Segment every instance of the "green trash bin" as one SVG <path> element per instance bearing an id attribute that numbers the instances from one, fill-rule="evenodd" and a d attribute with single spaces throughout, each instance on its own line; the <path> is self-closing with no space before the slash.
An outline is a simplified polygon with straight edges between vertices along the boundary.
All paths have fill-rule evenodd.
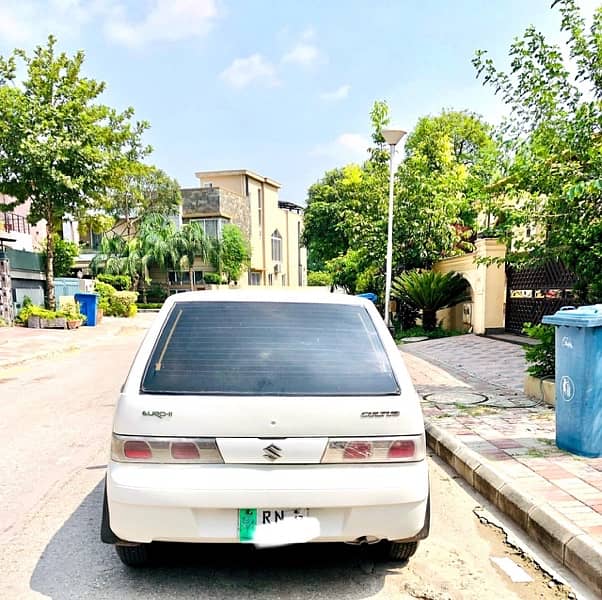
<path id="1" fill-rule="evenodd" d="M 555 345 L 556 367 L 555 378 L 556 400 L 556 441 L 558 447 L 583 456 L 592 457 L 602 457 L 602 304 L 575 308 L 567 307 L 542 319 L 543 323 L 557 326 L 555 334 Z"/>

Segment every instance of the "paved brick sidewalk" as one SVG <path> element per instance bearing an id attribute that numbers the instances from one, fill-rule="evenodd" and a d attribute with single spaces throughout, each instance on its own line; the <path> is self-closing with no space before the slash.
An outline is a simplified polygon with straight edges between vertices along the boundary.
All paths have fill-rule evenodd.
<path id="1" fill-rule="evenodd" d="M 426 420 L 448 433 L 478 455 L 484 463 L 540 506 L 551 508 L 568 520 L 574 531 L 588 536 L 592 545 L 602 558 L 602 458 L 592 459 L 577 456 L 558 449 L 555 444 L 555 414 L 553 408 L 526 397 L 521 391 L 525 365 L 521 346 L 471 335 L 455 337 L 405 344 L 401 348 L 409 371 L 417 389 L 423 398 L 423 409 Z M 602 561 L 598 569 L 602 574 Z"/>

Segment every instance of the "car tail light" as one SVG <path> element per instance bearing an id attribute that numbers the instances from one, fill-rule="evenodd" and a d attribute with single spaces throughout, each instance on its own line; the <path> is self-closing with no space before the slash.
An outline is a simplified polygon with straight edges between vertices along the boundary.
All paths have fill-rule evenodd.
<path id="1" fill-rule="evenodd" d="M 188 463 L 201 464 L 208 464 L 223 463 L 223 459 L 214 438 L 179 438 L 127 436 L 112 434 L 111 457 L 113 461 L 120 462 L 160 463 L 184 464 Z"/>
<path id="2" fill-rule="evenodd" d="M 371 442 L 365 441 L 353 441 L 347 443 L 344 448 L 343 454 L 343 458 L 346 460 L 360 459 L 360 460 L 369 458 L 371 455 L 373 446 Z"/>
<path id="3" fill-rule="evenodd" d="M 413 462 L 423 460 L 426 456 L 425 435 L 415 436 L 360 438 L 330 438 L 321 463 L 376 463 L 399 462 Z"/>
<path id="4" fill-rule="evenodd" d="M 150 446 L 144 441 L 135 440 L 133 441 L 126 441 L 123 445 L 123 452 L 125 457 L 129 459 L 148 459 L 152 458 L 152 452 Z"/>
<path id="5" fill-rule="evenodd" d="M 192 442 L 173 442 L 171 445 L 171 454 L 172 458 L 180 460 L 189 459 L 196 459 L 200 458 L 199 450 L 196 445 Z"/>

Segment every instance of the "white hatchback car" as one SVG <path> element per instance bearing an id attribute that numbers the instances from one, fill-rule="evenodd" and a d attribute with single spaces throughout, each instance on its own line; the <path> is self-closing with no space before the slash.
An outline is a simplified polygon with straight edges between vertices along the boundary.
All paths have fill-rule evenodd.
<path id="1" fill-rule="evenodd" d="M 115 546 L 120 559 L 129 567 L 146 564 L 152 541 L 212 543 L 253 543 L 260 546 L 305 542 L 347 542 L 356 544 L 382 542 L 392 560 L 407 560 L 428 534 L 430 518 L 429 486 L 423 419 L 419 400 L 394 342 L 372 302 L 361 298 L 335 294 L 222 292 L 187 292 L 168 298 L 137 353 L 116 407 L 100 537 Z"/>

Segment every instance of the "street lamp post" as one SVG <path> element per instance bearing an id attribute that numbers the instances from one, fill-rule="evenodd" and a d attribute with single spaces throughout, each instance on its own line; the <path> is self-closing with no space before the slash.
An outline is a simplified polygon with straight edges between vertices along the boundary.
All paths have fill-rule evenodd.
<path id="1" fill-rule="evenodd" d="M 406 132 L 402 130 L 393 129 L 381 130 L 386 143 L 390 145 L 390 169 L 389 192 L 388 222 L 387 239 L 386 274 L 385 293 L 384 316 L 385 323 L 389 328 L 391 324 L 389 306 L 390 302 L 392 271 L 392 244 L 393 222 L 393 209 L 394 181 L 393 160 L 396 146 L 399 142 Z"/>

